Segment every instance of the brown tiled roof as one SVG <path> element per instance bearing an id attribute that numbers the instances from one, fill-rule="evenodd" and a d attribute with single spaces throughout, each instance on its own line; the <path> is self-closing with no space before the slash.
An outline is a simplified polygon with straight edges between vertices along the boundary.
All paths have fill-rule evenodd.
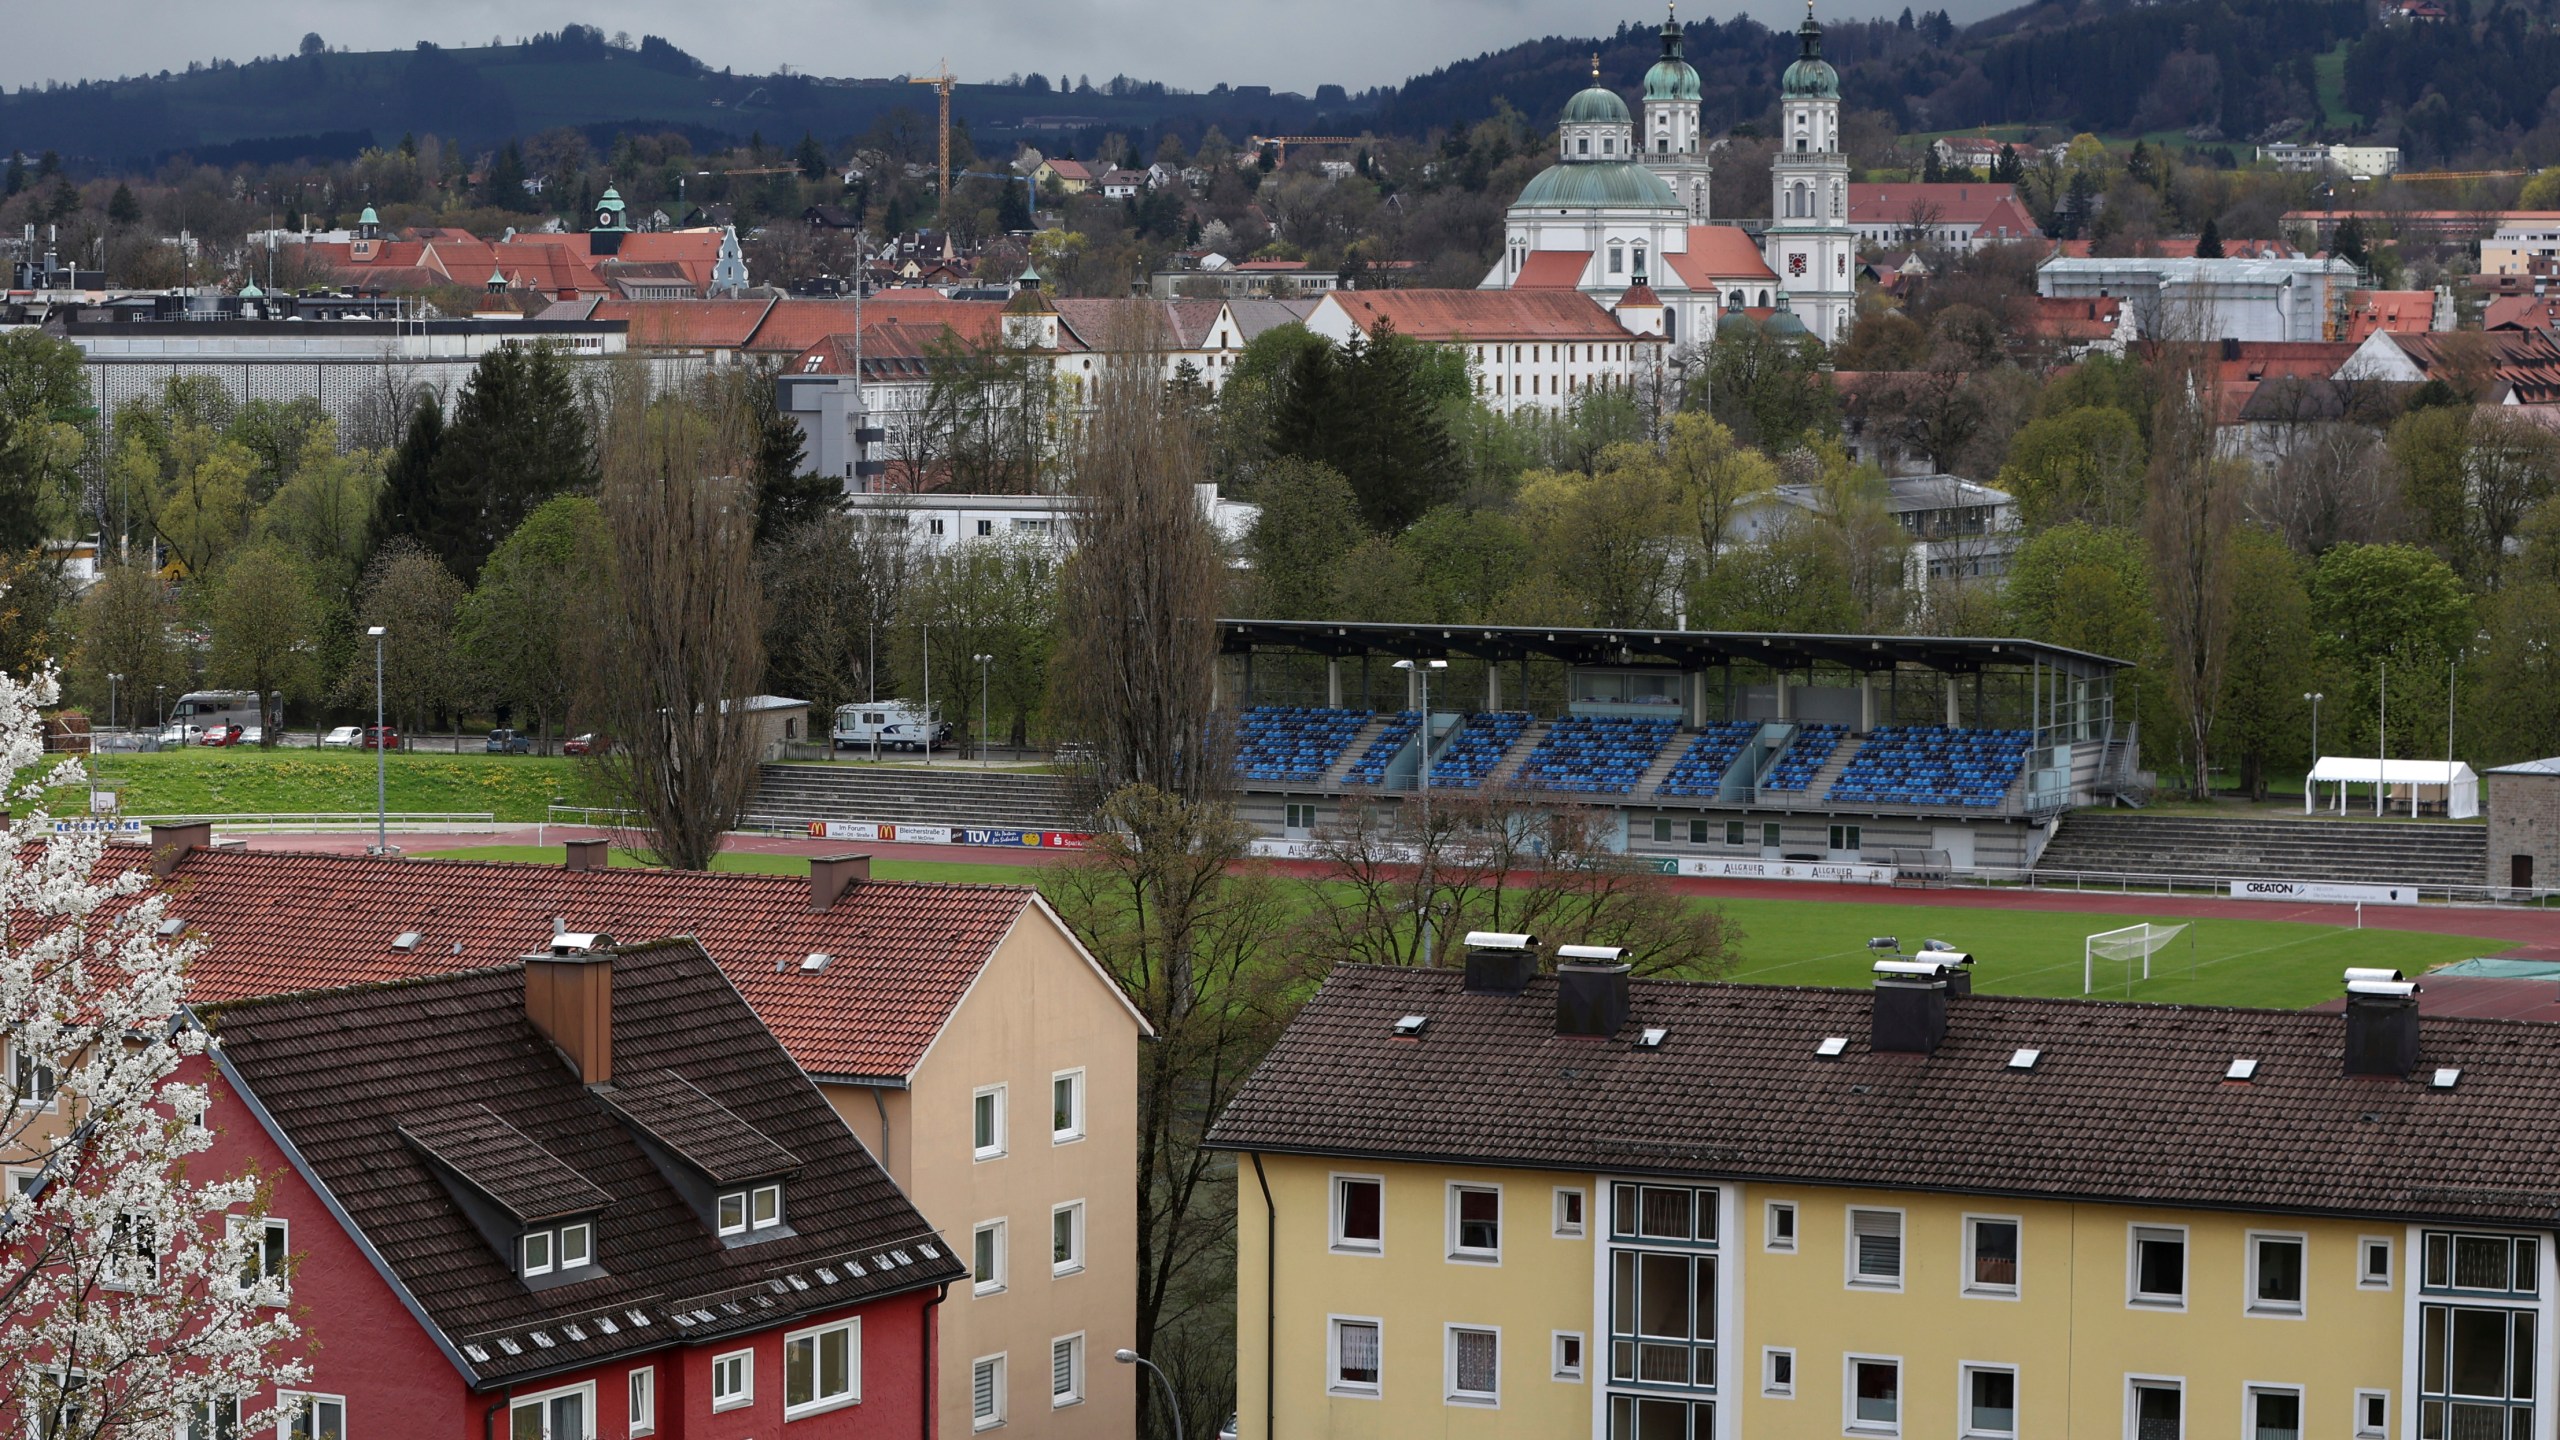
<path id="1" fill-rule="evenodd" d="M 1980 229 L 2005 225 L 2014 239 L 2038 238 L 2040 234 L 2012 185 L 1998 182 L 1899 182 L 1879 183 L 1857 182 L 1848 185 L 1848 219 L 1853 223 L 1904 225 L 1918 215 L 1928 215 L 1932 224 Z"/>
<path id="2" fill-rule="evenodd" d="M 1516 341 L 1621 341 L 1659 338 L 1632 336 L 1607 310 L 1572 290 L 1378 290 L 1330 292 L 1324 303 L 1338 305 L 1362 332 L 1371 331 L 1382 318 L 1400 335 L 1436 343 Z"/>
<path id="3" fill-rule="evenodd" d="M 523 1013 L 523 969 L 512 965 L 411 981 L 237 1002 L 207 1014 L 227 1067 L 438 1330 L 478 1387 L 723 1334 L 765 1330 L 801 1317 L 956 1279 L 964 1270 L 698 947 L 685 941 L 628 947 L 613 959 L 613 1054 L 624 1067 L 674 1071 L 802 1157 L 806 1168 L 785 1197 L 790 1236 L 725 1248 L 648 1157 L 635 1133 L 606 1109 Z M 611 1198 L 595 1222 L 596 1278 L 530 1291 L 400 1133 L 449 1112 L 458 1097 L 473 1098 Z"/>
<path id="4" fill-rule="evenodd" d="M 1740 280 L 1747 283 L 1776 279 L 1757 243 L 1748 233 L 1729 223 L 1688 227 L 1686 251 L 1665 253 L 1661 258 L 1694 290 L 1716 290 L 1719 281 Z"/>
<path id="5" fill-rule="evenodd" d="M 485 1194 L 521 1221 L 538 1221 L 595 1212 L 610 1202 L 611 1197 L 481 1103 L 470 1102 L 421 1115 L 400 1127 L 400 1134 L 416 1148 Z"/>
<path id="6" fill-rule="evenodd" d="M 754 1126 L 672 1070 L 618 1071 L 611 1083 L 598 1089 L 599 1099 L 678 1157 L 718 1184 L 735 1184 L 789 1174 L 801 1168 L 798 1158 L 757 1131 Z"/>
<path id="7" fill-rule="evenodd" d="M 2550 1096 L 2560 1092 L 2560 1026 L 2488 1019 L 2425 1019 L 2415 1078 L 2344 1076 L 2344 1021 L 2301 1012 L 1974 995 L 1953 1000 L 1945 1042 L 1930 1056 L 1870 1052 L 1871 993 L 1852 989 L 1635 981 L 1628 1028 L 1606 1042 L 1555 1036 L 1556 980 L 1540 976 L 1520 997 L 1464 993 L 1458 971 L 1344 966 L 1329 978 L 1216 1123 L 1211 1144 L 1228 1149 L 1965 1192 L 2033 1198 L 2549 1224 L 2560 1209 L 2560 1158 L 2548 1144 Z M 1390 1027 L 1408 1013 L 1430 1017 L 1419 1039 L 1396 1039 Z M 2259 1059 L 2252 1082 L 2223 1081 L 2231 1060 Z M 1638 1026 L 1668 1031 L 1658 1049 L 1637 1048 Z M 2435 1066 L 2460 1070 L 2450 1090 L 2429 1084 Z M 1816 1046 L 1845 1036 L 1845 1053 L 1825 1060 Z M 2022 1047 L 2042 1052 L 2030 1069 L 2010 1065 Z"/>
<path id="8" fill-rule="evenodd" d="M 199 849 L 180 860 L 168 884 L 169 904 L 208 946 L 191 971 L 192 995 L 201 1003 L 470 969 L 503 963 L 547 945 L 555 927 L 626 937 L 692 934 L 708 947 L 794 1058 L 813 1075 L 903 1076 L 917 1064 L 993 951 L 1036 899 L 1027 887 L 961 883 L 859 881 L 825 912 L 808 909 L 809 883 L 797 877 L 621 868 L 576 872 L 561 866 Z M 148 850 L 118 845 L 110 862 L 139 866 Z M 410 949 L 393 949 L 394 938 L 411 930 L 421 937 Z M 832 957 L 820 971 L 801 968 L 812 952 Z"/>
<path id="9" fill-rule="evenodd" d="M 1577 289 L 1591 258 L 1591 251 L 1541 250 L 1529 253 L 1512 285 L 1511 289 Z"/>

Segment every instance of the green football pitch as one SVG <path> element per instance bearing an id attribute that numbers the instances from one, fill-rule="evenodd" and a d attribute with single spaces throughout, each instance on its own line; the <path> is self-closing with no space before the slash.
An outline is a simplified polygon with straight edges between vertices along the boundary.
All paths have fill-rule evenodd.
<path id="1" fill-rule="evenodd" d="M 1763 983 L 1864 986 L 1871 976 L 1870 938 L 1893 935 L 1907 954 L 1931 938 L 1976 955 L 1975 985 L 1987 993 L 2079 995 L 2085 936 L 2138 923 L 2175 924 L 2180 917 L 2145 914 L 2134 896 L 2119 909 L 2104 913 L 1808 899 L 1719 898 L 1712 901 L 1742 932 L 1735 979 Z M 2287 921 L 2212 917 L 2196 919 L 2151 961 L 2151 979 L 2142 980 L 2138 963 L 2098 961 L 2098 995 L 2149 1001 L 2301 1008 L 2341 993 L 2340 972 L 2350 966 L 2390 966 L 2414 975 L 2431 966 L 2511 949 L 2513 941 L 2386 929 L 2355 929 Z M 1019 865 L 883 859 L 874 868 L 881 879 L 1037 883 L 1041 871 Z M 560 863 L 561 847 L 497 846 L 434 853 L 449 857 Z M 798 856 L 736 853 L 721 856 L 720 868 L 805 875 L 806 859 Z"/>

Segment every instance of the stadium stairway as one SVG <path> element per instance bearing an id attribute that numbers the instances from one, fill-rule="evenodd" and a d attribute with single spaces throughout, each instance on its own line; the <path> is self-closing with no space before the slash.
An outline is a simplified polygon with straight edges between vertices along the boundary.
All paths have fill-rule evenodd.
<path id="1" fill-rule="evenodd" d="M 1381 712 L 1355 732 L 1344 751 L 1320 778 L 1320 785 L 1338 788 L 1348 783 L 1347 776 L 1390 725 L 1397 723 L 1394 712 Z"/>
<path id="2" fill-rule="evenodd" d="M 1520 734 L 1504 757 L 1489 771 L 1483 783 L 1484 788 L 1512 787 L 1520 782 L 1520 773 L 1530 756 L 1534 754 L 1552 726 L 1553 721 L 1533 720 Z"/>
<path id="3" fill-rule="evenodd" d="M 904 823 L 974 825 L 1047 830 L 1085 830 L 1091 823 L 1072 802 L 1067 781 L 1061 776 L 966 769 L 770 764 L 759 767 L 757 788 L 740 823 L 747 827 L 798 828 L 813 820 L 880 821 Z"/>
<path id="4" fill-rule="evenodd" d="M 2040 878 L 2057 879 L 2069 874 L 2163 874 L 2476 888 L 2487 884 L 2485 826 L 2326 818 L 2266 820 L 2084 811 L 2067 815 L 2033 867 Z"/>
<path id="5" fill-rule="evenodd" d="M 1693 730 L 1683 729 L 1675 733 L 1638 778 L 1628 794 L 1631 801 L 1659 796 L 1660 788 L 1687 753 L 1698 732 Z"/>
<path id="6" fill-rule="evenodd" d="M 1776 797 L 1799 798 L 1808 802 L 1827 794 L 1832 783 L 1846 768 L 1864 745 L 1861 737 L 1851 734 L 1841 738 L 1825 761 L 1812 773 L 1806 786 L 1800 791 L 1767 792 Z M 1786 755 L 1787 750 L 1781 750 L 1763 771 L 1764 775 Z"/>

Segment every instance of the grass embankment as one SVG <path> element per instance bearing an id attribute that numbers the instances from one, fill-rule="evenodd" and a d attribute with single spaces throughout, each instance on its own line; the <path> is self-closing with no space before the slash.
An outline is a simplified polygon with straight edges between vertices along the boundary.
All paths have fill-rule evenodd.
<path id="1" fill-rule="evenodd" d="M 128 815 L 259 814 L 373 811 L 376 801 L 376 758 L 371 752 L 194 748 L 183 751 L 95 756 L 86 761 L 99 787 L 118 791 L 120 812 Z M 578 761 L 571 758 L 394 752 L 386 756 L 387 809 L 401 813 L 490 813 L 500 820 L 538 822 L 554 799 L 586 804 L 587 781 Z M 87 812 L 86 789 L 55 790 L 48 798 L 56 815 L 71 816 Z"/>
<path id="2" fill-rule="evenodd" d="M 1935 937 L 1976 954 L 1975 985 L 1986 992 L 2054 996 L 2081 994 L 2083 937 L 2150 919 L 2131 901 L 2122 913 L 2056 912 L 1807 897 L 1802 900 L 1739 898 L 1696 901 L 1717 906 L 1743 931 L 1738 981 L 1863 987 L 1871 982 L 1869 937 L 1895 935 L 1908 953 Z M 2348 966 L 2387 966 L 2417 973 L 2430 966 L 2513 948 L 2503 940 L 2378 929 L 2359 930 L 2287 921 L 2205 918 L 2152 959 L 2152 980 L 2131 982 L 2131 998 L 2147 1001 L 2301 1008 L 2339 993 L 2340 972 Z M 1037 884 L 1041 870 L 998 863 L 878 860 L 873 873 L 884 879 Z M 719 869 L 797 875 L 808 870 L 805 857 L 733 852 L 720 857 Z M 561 847 L 493 846 L 434 853 L 443 857 L 561 863 Z M 2125 964 L 2099 963 L 2100 994 L 2121 997 L 2127 993 Z M 617 853 L 616 864 L 639 863 Z"/>

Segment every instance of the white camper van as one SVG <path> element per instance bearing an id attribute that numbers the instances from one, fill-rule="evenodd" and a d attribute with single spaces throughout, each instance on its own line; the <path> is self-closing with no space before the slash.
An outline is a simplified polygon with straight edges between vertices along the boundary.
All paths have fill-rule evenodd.
<path id="1" fill-rule="evenodd" d="M 830 736 L 836 749 L 920 750 L 949 743 L 955 732 L 948 722 L 934 722 L 927 707 L 904 700 L 846 705 L 835 712 Z"/>

